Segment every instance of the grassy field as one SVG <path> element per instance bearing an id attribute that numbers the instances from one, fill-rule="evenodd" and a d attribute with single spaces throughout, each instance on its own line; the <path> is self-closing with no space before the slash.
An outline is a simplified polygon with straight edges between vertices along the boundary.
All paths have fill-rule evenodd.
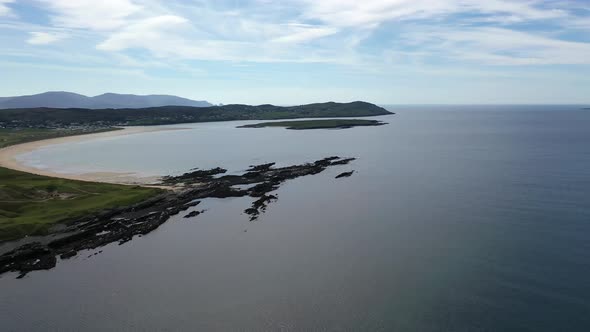
<path id="1" fill-rule="evenodd" d="M 41 176 L 12 170 L 0 167 L 0 241 L 16 239 L 29 235 L 42 235 L 47 233 L 51 226 L 62 221 L 105 209 L 137 203 L 162 192 L 158 189 L 68 180 Z M 50 130 L 27 129 L 18 131 L 10 130 L 0 130 L 0 147 L 47 138 L 72 135 L 81 133 L 67 130 L 62 131 Z"/>
<path id="2" fill-rule="evenodd" d="M 330 119 L 328 120 L 313 120 L 291 121 L 269 122 L 247 125 L 242 126 L 239 128 L 252 128 L 275 127 L 286 127 L 286 129 L 300 130 L 311 129 L 340 129 L 351 128 L 357 126 L 377 126 L 385 124 L 385 123 L 375 120 L 345 119 Z"/>

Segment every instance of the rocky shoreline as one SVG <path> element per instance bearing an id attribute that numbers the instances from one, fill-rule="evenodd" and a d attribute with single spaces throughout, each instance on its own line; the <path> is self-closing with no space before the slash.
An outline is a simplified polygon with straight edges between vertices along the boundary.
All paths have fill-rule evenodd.
<path id="1" fill-rule="evenodd" d="M 249 208 L 244 211 L 249 217 L 250 221 L 255 221 L 266 209 L 269 204 L 278 199 L 276 195 L 271 193 L 279 188 L 285 181 L 299 177 L 317 174 L 332 166 L 347 165 L 356 158 L 342 158 L 334 156 L 325 158 L 311 163 L 275 168 L 275 163 L 251 166 L 242 175 L 222 175 L 228 171 L 222 168 L 206 170 L 195 169 L 179 176 L 169 176 L 162 179 L 162 185 L 179 187 L 179 190 L 168 192 L 135 205 L 106 211 L 96 214 L 68 221 L 67 226 L 57 232 L 46 237 L 47 241 L 42 241 L 25 244 L 0 256 L 0 274 L 12 271 L 20 273 L 18 278 L 22 278 L 29 272 L 37 270 L 47 270 L 56 266 L 58 255 L 62 260 L 76 256 L 82 250 L 98 248 L 114 242 L 121 244 L 128 242 L 136 236 L 140 237 L 153 231 L 172 217 L 198 205 L 201 199 L 210 198 L 243 197 L 249 196 L 256 199 Z M 205 211 L 204 210 L 189 212 L 184 218 L 194 218 Z M 250 185 L 245 190 L 236 187 Z M 350 176 L 354 172 L 348 172 L 343 176 Z"/>

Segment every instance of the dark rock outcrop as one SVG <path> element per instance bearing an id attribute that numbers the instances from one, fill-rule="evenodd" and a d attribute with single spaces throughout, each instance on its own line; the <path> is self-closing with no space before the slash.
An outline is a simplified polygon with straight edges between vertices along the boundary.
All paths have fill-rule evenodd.
<path id="1" fill-rule="evenodd" d="M 192 218 L 197 216 L 203 213 L 205 211 L 203 210 L 200 211 L 196 210 L 194 211 L 193 211 L 184 216 L 184 218 Z"/>
<path id="2" fill-rule="evenodd" d="M 181 190 L 168 192 L 135 205 L 104 211 L 91 215 L 70 220 L 67 226 L 58 233 L 52 234 L 44 244 L 37 242 L 23 245 L 0 256 L 0 274 L 10 271 L 20 272 L 19 278 L 34 270 L 51 269 L 56 265 L 57 256 L 66 259 L 76 256 L 80 250 L 94 249 L 115 242 L 123 244 L 138 236 L 146 235 L 159 227 L 171 217 L 200 204 L 203 198 L 248 197 L 257 198 L 245 212 L 251 221 L 258 219 L 260 215 L 265 212 L 269 204 L 277 200 L 277 195 L 270 193 L 278 189 L 285 181 L 299 177 L 317 174 L 332 166 L 349 164 L 354 158 L 329 157 L 311 163 L 275 168 L 273 163 L 251 166 L 244 175 L 226 175 L 219 177 L 214 176 L 226 173 L 226 169 L 218 168 L 207 170 L 196 170 L 176 177 L 172 176 L 165 178 L 163 182 L 168 185 L 183 185 Z M 198 217 L 204 210 L 189 212 L 184 218 Z M 235 189 L 235 185 L 254 185 L 246 189 Z"/>
<path id="3" fill-rule="evenodd" d="M 354 170 L 349 172 L 344 172 L 340 174 L 335 177 L 336 179 L 341 178 L 348 177 L 352 176 L 352 175 L 354 172 Z"/>

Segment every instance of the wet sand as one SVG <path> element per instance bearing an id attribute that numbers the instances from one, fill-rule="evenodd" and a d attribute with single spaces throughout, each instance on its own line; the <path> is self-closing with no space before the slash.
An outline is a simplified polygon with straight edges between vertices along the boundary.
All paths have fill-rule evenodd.
<path id="1" fill-rule="evenodd" d="M 158 182 L 159 178 L 154 176 L 144 177 L 134 173 L 122 172 L 93 172 L 78 174 L 59 173 L 54 171 L 35 168 L 24 164 L 16 158 L 20 155 L 25 154 L 47 146 L 60 144 L 80 142 L 95 139 L 121 136 L 159 131 L 174 130 L 186 130 L 190 128 L 182 128 L 159 126 L 143 126 L 139 127 L 124 127 L 124 129 L 98 133 L 55 138 L 31 142 L 15 145 L 0 149 L 0 166 L 11 169 L 39 175 L 75 180 L 132 185 L 149 185 Z"/>

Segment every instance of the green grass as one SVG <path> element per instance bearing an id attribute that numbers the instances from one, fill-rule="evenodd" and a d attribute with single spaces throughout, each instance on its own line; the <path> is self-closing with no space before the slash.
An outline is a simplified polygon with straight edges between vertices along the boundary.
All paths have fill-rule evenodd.
<path id="1" fill-rule="evenodd" d="M 240 126 L 242 128 L 252 128 L 275 127 L 286 127 L 286 129 L 300 130 L 311 129 L 340 129 L 349 128 L 357 126 L 377 126 L 385 124 L 385 123 L 375 120 L 344 119 L 331 119 L 327 120 L 313 120 L 291 121 L 269 122 Z"/>
<path id="2" fill-rule="evenodd" d="M 0 241 L 13 240 L 29 235 L 41 235 L 46 234 L 52 226 L 66 220 L 102 210 L 134 204 L 162 192 L 160 189 L 69 180 L 35 175 L 0 167 Z M 43 130 L 27 129 L 22 131 L 6 130 L 0 130 L 0 147 L 43 138 L 66 136 L 74 134 L 74 132 Z"/>

